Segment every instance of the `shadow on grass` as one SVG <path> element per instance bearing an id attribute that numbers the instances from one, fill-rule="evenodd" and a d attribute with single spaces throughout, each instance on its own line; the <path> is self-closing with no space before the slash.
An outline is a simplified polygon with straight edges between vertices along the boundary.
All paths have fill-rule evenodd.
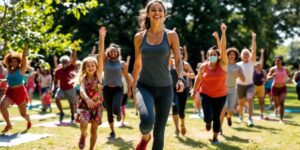
<path id="1" fill-rule="evenodd" d="M 135 147 L 133 143 L 133 141 L 125 141 L 123 138 L 119 137 L 115 139 L 116 138 L 112 138 L 108 137 L 108 142 L 107 140 L 106 144 L 110 144 L 120 148 L 117 149 L 122 150 L 135 149 Z"/>
<path id="2" fill-rule="evenodd" d="M 300 124 L 298 124 L 293 121 L 284 121 L 286 125 L 287 124 L 288 125 L 300 127 Z"/>
<path id="3" fill-rule="evenodd" d="M 221 143 L 216 144 L 212 144 L 219 149 L 232 150 L 241 150 L 241 148 L 235 146 L 229 145 L 225 143 L 219 142 Z"/>
<path id="4" fill-rule="evenodd" d="M 232 128 L 238 131 L 249 132 L 259 132 L 261 131 L 254 130 L 253 127 L 234 127 Z"/>
<path id="5" fill-rule="evenodd" d="M 0 138 L 5 138 L 5 140 L 0 142 L 8 142 L 8 143 L 13 140 L 17 138 L 19 135 L 26 134 L 28 130 L 23 130 L 25 131 L 15 133 L 13 134 L 6 134 L 4 133 L 0 134 Z"/>
<path id="6" fill-rule="evenodd" d="M 132 130 L 135 129 L 131 126 L 127 125 L 122 125 L 124 126 L 120 126 L 119 128 L 124 129 L 128 129 Z"/>
<path id="7" fill-rule="evenodd" d="M 179 141 L 180 142 L 184 144 L 193 148 L 198 147 L 196 148 L 200 148 L 207 147 L 207 145 L 198 141 L 195 140 L 188 137 L 183 138 L 181 137 L 177 137 L 177 138 Z"/>
<path id="8" fill-rule="evenodd" d="M 282 131 L 282 129 L 280 129 L 269 127 L 262 126 L 258 125 L 254 125 L 253 129 L 254 128 L 255 128 L 263 130 L 271 130 L 269 131 L 276 133 L 273 131 Z M 278 122 L 278 124 L 279 124 L 279 123 Z"/>
<path id="9" fill-rule="evenodd" d="M 229 136 L 223 135 L 223 136 L 226 140 L 227 141 L 237 142 L 242 143 L 249 143 L 249 139 L 245 139 L 235 136 Z"/>

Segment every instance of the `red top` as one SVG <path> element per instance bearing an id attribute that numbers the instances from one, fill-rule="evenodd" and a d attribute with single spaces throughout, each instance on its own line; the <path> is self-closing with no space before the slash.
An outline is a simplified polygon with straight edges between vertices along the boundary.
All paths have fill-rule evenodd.
<path id="1" fill-rule="evenodd" d="M 60 87 L 63 90 L 68 90 L 74 87 L 73 86 L 73 85 L 68 82 L 72 79 L 72 76 L 74 75 L 70 74 L 74 71 L 75 71 L 75 65 L 70 64 L 70 65 L 65 68 L 61 68 L 56 71 L 55 74 L 55 80 L 59 81 Z"/>
<path id="2" fill-rule="evenodd" d="M 209 68 L 208 63 L 206 63 L 202 77 L 202 81 L 201 83 L 199 92 L 207 95 L 214 98 L 226 96 L 227 94 L 226 81 L 226 77 L 227 73 L 223 70 L 219 64 L 219 63 L 217 64 L 215 69 L 211 70 Z"/>

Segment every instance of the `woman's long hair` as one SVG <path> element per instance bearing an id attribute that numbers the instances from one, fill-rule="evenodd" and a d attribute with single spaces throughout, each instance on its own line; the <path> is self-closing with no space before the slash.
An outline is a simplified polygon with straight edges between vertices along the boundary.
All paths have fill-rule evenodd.
<path id="1" fill-rule="evenodd" d="M 86 64 L 89 62 L 94 62 L 96 65 L 96 70 L 95 74 L 98 80 L 101 81 L 101 75 L 97 72 L 98 64 L 97 59 L 95 57 L 89 56 L 85 58 L 84 58 L 80 67 L 79 71 L 77 72 L 72 72 L 72 73 L 74 76 L 70 81 L 69 83 L 75 85 L 73 86 L 77 86 L 79 84 L 83 84 L 83 81 L 86 76 L 87 76 L 86 71 Z"/>
<path id="2" fill-rule="evenodd" d="M 164 10 L 165 15 L 167 12 L 166 7 L 163 1 L 161 0 L 152 0 L 150 1 L 149 1 L 145 7 L 146 8 L 144 8 L 139 11 L 139 15 L 138 20 L 140 27 L 140 31 L 142 31 L 146 30 L 150 28 L 150 20 L 148 16 L 147 18 L 147 13 L 149 13 L 149 10 L 151 6 L 153 3 L 157 3 L 161 4 Z"/>

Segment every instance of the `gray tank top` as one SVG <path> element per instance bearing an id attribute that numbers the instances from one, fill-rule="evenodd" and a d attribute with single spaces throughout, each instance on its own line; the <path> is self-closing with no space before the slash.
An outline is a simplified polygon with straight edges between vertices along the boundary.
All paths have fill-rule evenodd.
<path id="1" fill-rule="evenodd" d="M 116 86 L 123 87 L 122 80 L 122 66 L 121 61 L 113 61 L 108 59 L 105 64 L 104 67 L 104 79 L 103 83 L 104 87 L 105 85 Z"/>
<path id="2" fill-rule="evenodd" d="M 144 84 L 149 86 L 158 87 L 171 86 L 172 84 L 172 80 L 171 75 L 169 71 L 168 66 L 170 54 L 170 49 L 166 31 L 164 31 L 163 39 L 161 43 L 157 45 L 151 45 L 147 43 L 146 39 L 148 31 L 146 31 L 146 32 L 143 39 L 141 44 L 142 66 L 141 72 L 138 81 Z"/>

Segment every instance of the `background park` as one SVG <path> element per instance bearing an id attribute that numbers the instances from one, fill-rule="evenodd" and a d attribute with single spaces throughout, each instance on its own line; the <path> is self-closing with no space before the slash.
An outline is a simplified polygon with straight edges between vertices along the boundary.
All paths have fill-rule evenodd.
<path id="1" fill-rule="evenodd" d="M 104 25 L 107 29 L 106 46 L 113 42 L 119 44 L 122 49 L 122 57 L 132 56 L 128 71 L 132 71 L 134 57 L 133 38 L 139 27 L 137 19 L 140 10 L 148 0 L 22 0 L 0 0 L 0 60 L 9 50 L 22 51 L 25 43 L 29 43 L 30 53 L 29 57 L 36 68 L 43 60 L 53 65 L 53 55 L 60 56 L 64 54 L 69 54 L 71 49 L 77 48 L 79 60 L 88 56 L 97 44 L 99 27 Z M 240 50 L 251 45 L 251 32 L 255 32 L 257 36 L 258 57 L 262 47 L 265 53 L 265 70 L 274 65 L 274 56 L 280 54 L 284 56 L 286 65 L 292 73 L 296 71 L 300 62 L 300 0 L 187 0 L 166 0 L 169 16 L 166 20 L 166 28 L 171 29 L 175 27 L 180 39 L 181 45 L 186 45 L 189 56 L 188 60 L 194 69 L 201 58 L 200 51 L 215 45 L 212 33 L 219 30 L 220 23 L 224 22 L 228 25 L 227 38 L 227 47 L 236 47 Z M 213 145 L 208 141 L 212 133 L 205 131 L 205 125 L 202 118 L 195 117 L 193 106 L 193 101 L 189 98 L 186 112 L 187 116 L 186 122 L 187 132 L 186 136 L 174 137 L 175 128 L 170 115 L 165 136 L 165 149 L 270 149 L 300 149 L 300 105 L 295 90 L 295 85 L 288 83 L 288 92 L 286 103 L 285 124 L 279 124 L 271 110 L 266 111 L 272 120 L 254 120 L 255 126 L 250 128 L 243 124 L 236 123 L 238 118 L 234 118 L 232 127 L 224 126 L 220 144 Z M 78 125 L 56 124 L 58 120 L 57 109 L 53 100 L 52 104 L 53 108 L 52 113 L 41 113 L 39 106 L 40 101 L 37 93 L 34 98 L 35 108 L 28 111 L 30 115 L 43 116 L 33 120 L 33 127 L 27 134 L 46 134 L 45 138 L 9 147 L 9 142 L 21 135 L 26 125 L 25 120 L 18 120 L 19 113 L 17 107 L 12 106 L 9 110 L 14 127 L 10 134 L 0 136 L 0 143 L 4 143 L 0 149 L 76 149 L 80 133 Z M 103 119 L 104 124 L 98 130 L 98 137 L 96 149 L 134 149 L 139 140 L 140 134 L 138 129 L 139 117 L 135 115 L 135 111 L 131 98 L 127 106 L 126 127 L 116 128 L 117 139 L 109 139 L 109 127 L 105 125 L 107 121 L 105 113 Z M 259 115 L 257 98 L 255 100 L 255 116 Z M 67 101 L 63 101 L 65 112 L 69 113 Z M 5 124 L 0 116 L 0 128 L 4 128 Z M 270 105 L 268 96 L 266 102 L 266 107 Z M 81 45 L 75 48 L 74 44 Z"/>

